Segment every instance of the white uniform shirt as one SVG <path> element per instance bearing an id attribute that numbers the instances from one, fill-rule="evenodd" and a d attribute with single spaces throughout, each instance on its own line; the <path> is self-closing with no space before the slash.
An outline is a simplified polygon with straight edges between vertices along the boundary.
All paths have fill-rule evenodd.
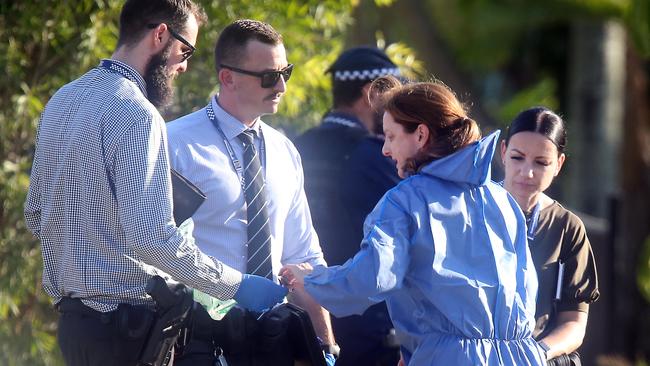
<path id="1" fill-rule="evenodd" d="M 168 128 L 170 158 L 172 167 L 198 186 L 207 196 L 206 200 L 192 217 L 195 225 L 194 234 L 197 244 L 205 253 L 221 260 L 228 265 L 245 273 L 247 260 L 247 224 L 244 193 L 225 141 L 208 116 L 206 107 L 169 123 Z M 317 235 L 313 227 L 303 185 L 303 172 L 299 154 L 289 139 L 259 119 L 253 127 L 263 139 L 256 138 L 255 144 L 261 154 L 261 160 L 265 171 L 266 187 L 272 239 L 272 258 L 274 279 L 283 264 L 309 262 L 313 265 L 325 264 Z M 237 136 L 246 129 L 245 125 L 220 107 L 215 98 L 210 101 L 217 120 L 237 159 L 243 163 L 243 145 Z"/>

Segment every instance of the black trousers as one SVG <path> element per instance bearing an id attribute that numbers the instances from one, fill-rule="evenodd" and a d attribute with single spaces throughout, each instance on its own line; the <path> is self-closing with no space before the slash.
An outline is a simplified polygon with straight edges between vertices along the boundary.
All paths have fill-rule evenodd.
<path id="1" fill-rule="evenodd" d="M 57 337 L 66 365 L 71 366 L 126 366 L 137 365 L 139 354 L 145 340 L 144 338 L 130 339 L 122 333 L 117 325 L 118 311 L 107 313 L 102 313 L 85 306 L 79 300 L 69 299 L 64 299 L 59 305 L 60 316 L 58 324 L 58 332 Z"/>
<path id="2" fill-rule="evenodd" d="M 369 307 L 362 315 L 356 315 L 340 318 L 332 317 L 332 325 L 337 342 L 341 349 L 340 357 L 336 362 L 336 366 L 396 366 L 400 358 L 399 346 L 387 344 L 387 337 L 391 328 L 393 327 L 384 302 Z"/>
<path id="3" fill-rule="evenodd" d="M 178 355 L 175 359 L 174 366 L 211 366 L 215 365 L 216 354 L 215 353 L 216 347 L 213 342 L 213 327 L 214 321 L 210 316 L 202 305 L 196 303 L 192 310 L 192 327 L 191 338 L 185 346 L 183 350 L 182 355 Z"/>

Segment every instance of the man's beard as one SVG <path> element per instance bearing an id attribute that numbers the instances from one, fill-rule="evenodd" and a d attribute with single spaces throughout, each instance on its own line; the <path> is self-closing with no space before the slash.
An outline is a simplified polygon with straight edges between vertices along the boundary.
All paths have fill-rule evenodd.
<path id="1" fill-rule="evenodd" d="M 164 108 L 170 104 L 173 96 L 173 85 L 172 87 L 173 76 L 167 71 L 167 64 L 171 51 L 171 41 L 161 52 L 152 56 L 146 68 L 144 78 L 146 83 L 147 93 L 147 97 L 152 104 L 158 108 Z"/>

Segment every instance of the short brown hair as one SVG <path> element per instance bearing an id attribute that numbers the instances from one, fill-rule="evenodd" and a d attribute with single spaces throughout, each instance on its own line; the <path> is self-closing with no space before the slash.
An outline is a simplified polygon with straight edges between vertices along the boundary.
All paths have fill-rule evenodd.
<path id="1" fill-rule="evenodd" d="M 217 72 L 221 69 L 220 65 L 225 64 L 231 66 L 236 66 L 240 64 L 248 41 L 255 40 L 267 44 L 274 45 L 283 44 L 282 36 L 270 25 L 261 21 L 246 19 L 241 19 L 235 21 L 226 27 L 221 33 L 217 41 L 214 52 L 215 58 L 215 67 Z"/>
<path id="2" fill-rule="evenodd" d="M 383 106 L 385 111 L 391 114 L 397 124 L 402 125 L 407 132 L 414 133 L 420 124 L 424 124 L 429 130 L 429 138 L 421 152 L 407 163 L 406 171 L 413 173 L 421 166 L 434 160 L 451 154 L 476 141 L 481 138 L 481 132 L 476 122 L 468 116 L 466 107 L 457 99 L 454 92 L 440 81 L 420 82 L 396 86 L 383 95 Z"/>

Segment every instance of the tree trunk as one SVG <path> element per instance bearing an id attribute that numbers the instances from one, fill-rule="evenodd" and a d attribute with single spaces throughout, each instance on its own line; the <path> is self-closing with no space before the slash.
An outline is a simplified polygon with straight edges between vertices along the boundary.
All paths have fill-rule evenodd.
<path id="1" fill-rule="evenodd" d="M 568 147 L 569 155 L 565 169 L 568 176 L 566 202 L 571 207 L 597 217 L 607 217 L 609 197 L 619 192 L 620 187 L 619 178 L 620 174 L 619 161 L 624 108 L 625 60 L 625 32 L 621 24 L 611 21 L 578 21 L 572 27 L 572 54 L 570 59 L 569 114 L 567 120 L 569 139 Z"/>
<path id="2" fill-rule="evenodd" d="M 627 68 L 625 113 L 621 162 L 622 170 L 622 188 L 618 239 L 615 248 L 616 291 L 614 295 L 617 300 L 615 311 L 616 324 L 619 324 L 618 334 L 613 334 L 617 350 L 633 358 L 639 357 L 639 352 L 644 352 L 646 361 L 650 355 L 650 305 L 641 298 L 636 282 L 636 274 L 639 263 L 639 256 L 644 241 L 650 234 L 650 87 L 648 73 L 650 62 L 642 60 L 631 44 L 628 44 L 626 70 Z"/>

